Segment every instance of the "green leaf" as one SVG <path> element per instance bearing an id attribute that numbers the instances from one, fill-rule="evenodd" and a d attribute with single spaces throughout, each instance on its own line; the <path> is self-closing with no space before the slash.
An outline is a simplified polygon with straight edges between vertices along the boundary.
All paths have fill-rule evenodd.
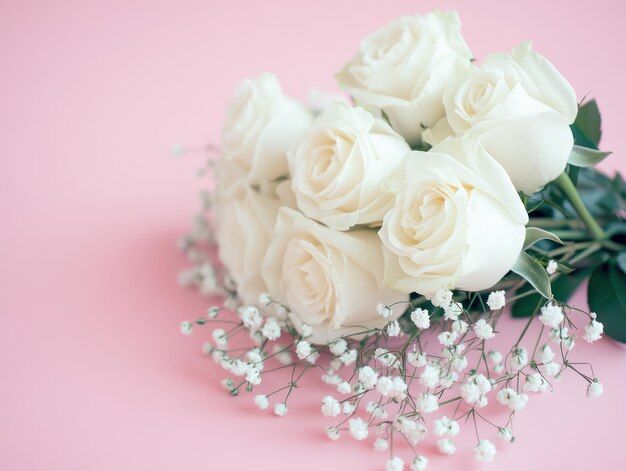
<path id="1" fill-rule="evenodd" d="M 572 126 L 573 133 L 577 144 L 587 147 L 592 147 L 597 149 L 601 138 L 601 117 L 597 103 L 594 99 L 579 107 L 577 116 Z"/>
<path id="2" fill-rule="evenodd" d="M 589 282 L 588 291 L 588 299 L 590 309 L 597 314 L 598 321 L 604 323 L 604 332 L 609 336 L 621 342 L 626 342 L 626 274 L 620 270 L 615 259 L 612 259 L 599 266 L 592 274 Z"/>
<path id="3" fill-rule="evenodd" d="M 558 276 L 552 283 L 552 292 L 555 299 L 561 302 L 565 302 L 569 301 L 575 292 L 592 271 L 590 267 L 576 270 L 570 274 Z M 539 303 L 542 297 L 537 293 L 526 296 L 515 301 L 512 307 L 512 316 L 517 318 L 524 317 L 528 317 L 533 314 L 533 311 Z M 532 287 L 524 287 L 517 291 L 516 294 L 522 294 L 529 291 L 534 291 Z"/>
<path id="4" fill-rule="evenodd" d="M 525 279 L 544 297 L 550 299 L 552 296 L 551 286 L 549 277 L 544 267 L 535 259 L 526 253 L 525 252 L 521 252 L 512 270 L 512 271 Z"/>
<path id="5" fill-rule="evenodd" d="M 590 167 L 595 166 L 611 154 L 611 152 L 605 152 L 576 145 L 574 145 L 568 160 L 568 164 L 578 167 Z"/>
<path id="6" fill-rule="evenodd" d="M 541 240 L 550 240 L 558 243 L 564 246 L 564 244 L 559 237 L 552 233 L 543 229 L 536 227 L 527 227 L 523 250 L 524 250 L 532 246 L 536 243 Z"/>

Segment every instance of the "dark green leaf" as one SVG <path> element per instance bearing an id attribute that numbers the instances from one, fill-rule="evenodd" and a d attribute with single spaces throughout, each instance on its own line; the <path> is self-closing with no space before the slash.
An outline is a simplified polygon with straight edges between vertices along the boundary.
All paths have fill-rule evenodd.
<path id="1" fill-rule="evenodd" d="M 580 146 L 574 145 L 568 160 L 568 164 L 578 167 L 590 167 L 595 166 L 611 154 L 611 152 L 605 152 Z"/>
<path id="2" fill-rule="evenodd" d="M 558 243 L 564 246 L 564 244 L 559 237 L 552 233 L 543 229 L 536 227 L 527 227 L 525 239 L 524 244 L 524 250 L 532 246 L 536 243 L 541 240 L 550 240 Z"/>
<path id="3" fill-rule="evenodd" d="M 593 273 L 590 279 L 588 289 L 588 299 L 590 309 L 597 314 L 598 321 L 604 323 L 604 330 L 607 335 L 621 342 L 626 342 L 626 274 L 619 269 L 617 262 L 613 259 L 599 266 Z"/>
<path id="4" fill-rule="evenodd" d="M 525 279 L 544 297 L 549 299 L 552 295 L 550 281 L 549 277 L 544 267 L 535 259 L 526 253 L 525 252 L 521 252 L 514 266 L 511 271 L 512 271 Z"/>
<path id="5" fill-rule="evenodd" d="M 573 133 L 577 144 L 597 149 L 601 138 L 601 117 L 596 100 L 592 100 L 579 107 L 577 116 L 572 126 Z"/>
<path id="6" fill-rule="evenodd" d="M 578 288 L 591 272 L 591 268 L 584 268 L 573 271 L 570 275 L 559 275 L 552 283 L 552 290 L 554 298 L 558 301 L 563 302 L 568 302 Z M 527 317 L 533 314 L 533 311 L 543 297 L 535 292 L 534 294 L 526 296 L 515 301 L 512 307 L 512 313 L 513 317 Z M 515 294 L 522 294 L 529 291 L 535 291 L 532 287 L 525 286 Z"/>

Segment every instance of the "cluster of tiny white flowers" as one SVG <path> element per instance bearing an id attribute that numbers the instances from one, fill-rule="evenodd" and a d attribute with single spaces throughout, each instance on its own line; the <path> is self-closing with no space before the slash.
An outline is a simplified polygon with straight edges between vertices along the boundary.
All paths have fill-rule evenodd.
<path id="1" fill-rule="evenodd" d="M 525 407 L 531 394 L 550 390 L 552 378 L 558 380 L 564 370 L 575 366 L 566 359 L 576 340 L 567 309 L 553 301 L 546 303 L 536 317 L 546 328 L 547 343 L 538 339 L 531 353 L 518 341 L 506 355 L 487 347 L 496 334 L 495 327 L 506 303 L 505 291 L 497 290 L 490 293 L 481 316 L 471 315 L 459 296 L 455 298 L 451 290 L 438 290 L 430 301 L 434 309 L 411 305 L 406 311 L 406 318 L 391 320 L 395 304 L 375 306 L 377 314 L 388 321 L 383 329 L 374 329 L 365 340 L 340 337 L 323 346 L 312 344 L 312 327 L 304 323 L 294 327 L 287 315 L 290 309 L 267 293 L 259 294 L 257 306 L 247 305 L 228 307 L 238 316 L 238 322 L 211 330 L 211 341 L 204 343 L 202 350 L 231 376 L 220 381 L 231 395 L 267 386 L 262 382 L 266 371 L 291 371 L 287 384 L 271 392 L 254 394 L 253 401 L 257 408 L 283 417 L 287 414 L 289 397 L 305 372 L 322 369 L 321 380 L 334 391 L 321 397 L 320 410 L 324 417 L 339 422 L 326 428 L 329 440 L 339 440 L 344 432 L 355 440 L 364 441 L 375 435 L 371 442 L 373 450 L 389 453 L 385 468 L 390 471 L 424 471 L 428 464 L 428 458 L 416 452 L 408 462 L 396 454 L 393 437 L 396 433 L 415 448 L 427 437 L 426 420 L 432 420 L 430 431 L 437 439 L 437 448 L 443 455 L 453 455 L 458 451 L 454 441 L 465 421 L 481 421 L 494 429 L 493 436 L 505 442 L 514 442 L 513 413 Z M 212 306 L 199 321 L 181 323 L 180 330 L 185 336 L 194 333 L 196 325 L 218 322 L 225 307 Z M 604 327 L 591 312 L 579 336 L 589 343 L 600 340 Z M 489 439 L 480 436 L 473 453 L 477 461 L 492 461 L 498 451 Z M 511 410 L 506 422 L 497 425 L 483 417 L 491 408 L 483 409 L 493 397 L 497 406 Z M 603 394 L 603 385 L 593 376 L 581 375 L 587 379 L 586 396 L 592 400 Z M 254 344 L 248 349 L 229 349 L 232 337 L 246 331 Z M 193 285 L 202 277 L 215 280 L 216 274 L 205 268 L 195 271 Z M 276 368 L 265 368 L 269 360 L 283 366 Z M 453 414 L 448 413 L 447 404 L 453 405 Z M 207 260 L 195 255 L 205 265 Z M 433 353 L 425 351 L 427 344 Z M 563 358 L 557 359 L 556 350 Z"/>

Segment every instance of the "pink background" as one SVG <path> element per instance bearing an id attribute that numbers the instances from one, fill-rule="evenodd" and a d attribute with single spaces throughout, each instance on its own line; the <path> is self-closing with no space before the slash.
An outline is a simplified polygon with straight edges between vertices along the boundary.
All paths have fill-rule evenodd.
<path id="1" fill-rule="evenodd" d="M 363 36 L 398 15 L 429 11 L 433 6 L 458 8 L 464 23 L 464 34 L 478 59 L 529 38 L 571 80 L 580 98 L 589 92 L 598 99 L 605 119 L 603 147 L 616 152 L 604 168 L 626 170 L 625 121 L 624 5 L 619 1 L 572 2 L 568 1 L 483 2 L 249 1 L 223 3 L 204 1 L 0 1 L 0 133 L 1 138 L 0 213 L 4 222 L 0 236 L 0 470 L 68 470 L 365 469 L 381 469 L 385 457 L 348 438 L 337 443 L 327 442 L 317 402 L 323 391 L 317 379 L 309 380 L 310 392 L 300 390 L 284 419 L 255 412 L 250 395 L 233 401 L 219 386 L 220 370 L 198 352 L 204 333 L 188 338 L 178 334 L 179 321 L 201 315 L 209 301 L 176 286 L 175 277 L 187 263 L 174 247 L 176 238 L 188 228 L 201 182 L 193 177 L 199 158 L 174 159 L 167 154 L 172 143 L 202 144 L 218 138 L 225 104 L 238 80 L 267 70 L 277 72 L 288 92 L 303 98 L 311 85 L 334 91 L 333 73 L 352 55 Z M 468 449 L 452 459 L 433 458 L 431 469 L 585 469 L 623 470 L 626 349 L 607 339 L 592 347 L 581 345 L 576 357 L 591 360 L 607 391 L 601 400 L 586 401 L 583 384 L 571 376 L 557 385 L 557 393 L 534 397 L 517 420 L 517 443 L 501 447 L 495 464 L 475 465 Z M 519 322 L 506 322 L 518 332 Z M 470 433 L 463 445 L 472 445 Z"/>

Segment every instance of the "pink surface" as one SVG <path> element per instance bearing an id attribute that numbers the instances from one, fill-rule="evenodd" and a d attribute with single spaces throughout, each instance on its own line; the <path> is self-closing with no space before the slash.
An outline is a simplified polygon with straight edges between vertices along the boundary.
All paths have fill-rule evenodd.
<path id="1" fill-rule="evenodd" d="M 175 239 L 187 229 L 200 184 L 192 175 L 199 161 L 191 157 L 178 162 L 167 154 L 172 142 L 202 144 L 218 137 L 225 103 L 239 79 L 267 70 L 277 72 L 288 92 L 302 98 L 311 85 L 334 90 L 333 74 L 352 54 L 362 36 L 398 15 L 451 7 L 460 10 L 466 38 L 478 58 L 530 38 L 572 82 L 580 98 L 589 92 L 598 99 L 605 119 L 603 146 L 616 152 L 605 168 L 626 170 L 625 123 L 624 5 L 617 1 L 576 2 L 560 1 L 409 2 L 321 1 L 315 2 L 67 1 L 45 2 L 0 2 L 0 128 L 3 169 L 0 173 L 0 212 L 2 216 L 0 280 L 0 470 L 164 470 L 381 469 L 384 457 L 349 439 L 328 443 L 318 407 L 321 386 L 312 378 L 310 392 L 300 391 L 284 419 L 257 413 L 249 396 L 234 401 L 218 386 L 219 369 L 199 353 L 202 334 L 187 339 L 178 333 L 179 322 L 203 313 L 208 301 L 177 287 L 174 277 L 187 264 L 175 248 Z M 571 377 L 557 385 L 557 394 L 536 395 L 517 421 L 517 443 L 501 447 L 495 464 L 476 465 L 468 449 L 452 459 L 433 458 L 431 469 L 584 469 L 623 470 L 623 428 L 626 423 L 626 349 L 607 339 L 592 347 L 581 345 L 576 357 L 592 360 L 607 392 L 600 401 L 586 401 L 583 384 Z"/>

